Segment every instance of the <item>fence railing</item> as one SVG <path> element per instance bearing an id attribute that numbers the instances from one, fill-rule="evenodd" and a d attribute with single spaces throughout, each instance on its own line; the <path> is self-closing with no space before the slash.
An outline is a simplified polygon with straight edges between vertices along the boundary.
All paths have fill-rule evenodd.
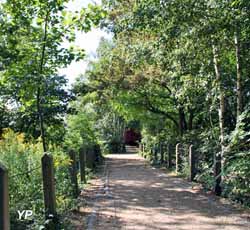
<path id="1" fill-rule="evenodd" d="M 42 180 L 41 182 L 43 190 L 44 202 L 44 209 L 46 224 L 46 229 L 55 229 L 58 220 L 57 216 L 56 199 L 56 187 L 55 178 L 53 157 L 51 154 L 45 153 L 41 159 L 41 166 L 36 168 L 36 170 L 42 169 Z M 69 168 L 70 178 L 74 197 L 77 198 L 79 194 L 79 187 L 77 178 L 78 172 L 78 166 L 79 164 L 81 182 L 86 183 L 86 168 L 87 166 L 91 168 L 95 166 L 96 162 L 100 160 L 101 151 L 99 146 L 97 145 L 87 149 L 82 148 L 80 149 L 78 158 L 76 152 L 72 150 L 69 151 L 69 155 L 71 162 Z M 8 182 L 9 180 L 8 169 L 4 165 L 0 164 L 0 230 L 9 230 L 10 228 L 9 198 L 9 186 Z M 30 173 L 31 169 L 30 171 L 25 172 L 26 174 Z"/>

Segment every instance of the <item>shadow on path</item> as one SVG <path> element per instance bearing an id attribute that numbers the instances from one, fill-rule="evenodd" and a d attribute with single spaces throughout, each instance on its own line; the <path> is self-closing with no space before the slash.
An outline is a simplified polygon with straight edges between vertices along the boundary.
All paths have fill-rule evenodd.
<path id="1" fill-rule="evenodd" d="M 164 170 L 151 167 L 144 159 L 136 155 L 137 154 L 118 154 L 108 155 L 106 159 L 108 171 L 106 179 L 107 189 L 103 198 L 98 200 L 98 211 L 95 226 L 92 228 L 96 230 L 111 229 L 131 229 L 140 230 L 149 229 L 189 230 L 193 229 L 206 230 L 250 230 L 249 214 L 236 209 L 231 205 L 220 201 L 217 197 L 192 190 L 192 184 L 180 178 L 167 174 Z"/>

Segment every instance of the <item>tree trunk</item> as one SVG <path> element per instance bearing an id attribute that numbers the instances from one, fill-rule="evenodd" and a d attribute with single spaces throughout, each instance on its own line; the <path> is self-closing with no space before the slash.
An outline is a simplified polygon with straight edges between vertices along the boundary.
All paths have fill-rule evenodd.
<path id="1" fill-rule="evenodd" d="M 190 109 L 189 107 L 189 114 L 188 125 L 188 129 L 191 130 L 193 129 L 193 125 L 194 113 L 193 109 Z"/>
<path id="2" fill-rule="evenodd" d="M 220 142 L 222 147 L 224 147 L 225 133 L 225 95 L 223 87 L 222 81 L 219 64 L 218 59 L 218 50 L 216 46 L 213 46 L 214 64 L 216 79 L 219 91 L 219 99 L 220 103 L 219 110 L 219 117 L 220 135 Z M 224 148 L 221 149 L 224 150 Z"/>
<path id="3" fill-rule="evenodd" d="M 243 106 L 242 87 L 242 74 L 241 57 L 240 40 L 238 31 L 236 32 L 235 33 L 235 44 L 236 58 L 237 76 L 237 122 L 239 118 L 243 110 Z"/>
<path id="4" fill-rule="evenodd" d="M 221 174 L 221 170 L 223 173 L 224 164 L 224 160 L 225 142 L 224 144 L 225 138 L 225 98 L 220 69 L 218 58 L 218 51 L 217 47 L 213 44 L 213 56 L 214 66 L 217 84 L 219 92 L 219 118 L 220 134 L 220 138 L 221 152 L 217 154 L 215 168 L 216 166 L 216 184 L 215 188 L 219 186 L 220 187 L 218 183 L 220 183 L 222 179 Z M 217 166 L 220 165 L 220 167 Z"/>
<path id="5" fill-rule="evenodd" d="M 41 106 L 41 91 L 40 86 L 39 84 L 37 91 L 37 107 L 39 122 L 40 129 L 42 141 L 43 149 L 44 152 L 47 152 L 46 139 L 45 137 L 44 122 L 43 114 Z"/>
<path id="6" fill-rule="evenodd" d="M 47 37 L 47 31 L 49 16 L 49 11 L 48 11 L 45 18 L 44 30 L 44 34 L 42 46 L 41 60 L 40 61 L 39 74 L 40 74 L 38 83 L 37 94 L 37 109 L 39 120 L 40 129 L 42 141 L 43 147 L 43 151 L 46 152 L 47 152 L 46 139 L 45 135 L 44 120 L 42 108 L 41 101 L 41 91 L 42 77 L 44 64 L 45 58 L 45 53 Z"/>
<path id="7" fill-rule="evenodd" d="M 180 106 L 179 109 L 179 126 L 180 134 L 183 135 L 184 131 L 187 130 L 187 124 L 186 122 L 184 110 L 182 106 Z"/>

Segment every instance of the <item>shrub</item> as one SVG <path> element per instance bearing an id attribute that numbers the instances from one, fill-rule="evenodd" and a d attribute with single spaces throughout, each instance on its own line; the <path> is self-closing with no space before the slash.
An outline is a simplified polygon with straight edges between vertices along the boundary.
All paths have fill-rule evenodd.
<path id="1" fill-rule="evenodd" d="M 41 166 L 41 158 L 43 154 L 41 141 L 33 141 L 28 142 L 24 140 L 24 135 L 15 133 L 11 129 L 5 130 L 0 141 L 0 162 L 8 168 L 9 172 L 9 183 L 10 205 L 11 229 L 35 229 L 43 222 L 44 214 L 42 179 Z M 52 147 L 54 160 L 56 184 L 56 189 L 57 205 L 59 214 L 72 205 L 71 190 L 68 167 L 70 163 L 68 156 L 63 151 L 56 147 Z M 33 210 L 33 219 L 28 221 L 22 221 L 18 220 L 18 210 L 22 211 L 25 210 Z"/>

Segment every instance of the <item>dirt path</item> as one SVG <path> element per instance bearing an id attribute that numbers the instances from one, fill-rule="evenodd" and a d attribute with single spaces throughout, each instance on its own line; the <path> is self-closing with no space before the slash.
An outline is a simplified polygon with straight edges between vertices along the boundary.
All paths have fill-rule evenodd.
<path id="1" fill-rule="evenodd" d="M 128 230 L 159 229 L 189 230 L 193 229 L 206 230 L 250 230 L 250 220 L 247 214 L 242 213 L 228 204 L 224 204 L 211 194 L 209 196 L 193 190 L 191 184 L 182 179 L 167 174 L 162 170 L 153 168 L 146 163 L 144 159 L 134 154 L 117 154 L 115 155 L 109 155 L 107 159 L 107 168 L 105 176 L 100 180 L 95 182 L 95 191 L 91 198 L 89 196 L 88 205 L 93 207 L 88 209 L 89 214 L 85 217 L 86 229 L 91 230 L 99 230 L 124 229 Z"/>

